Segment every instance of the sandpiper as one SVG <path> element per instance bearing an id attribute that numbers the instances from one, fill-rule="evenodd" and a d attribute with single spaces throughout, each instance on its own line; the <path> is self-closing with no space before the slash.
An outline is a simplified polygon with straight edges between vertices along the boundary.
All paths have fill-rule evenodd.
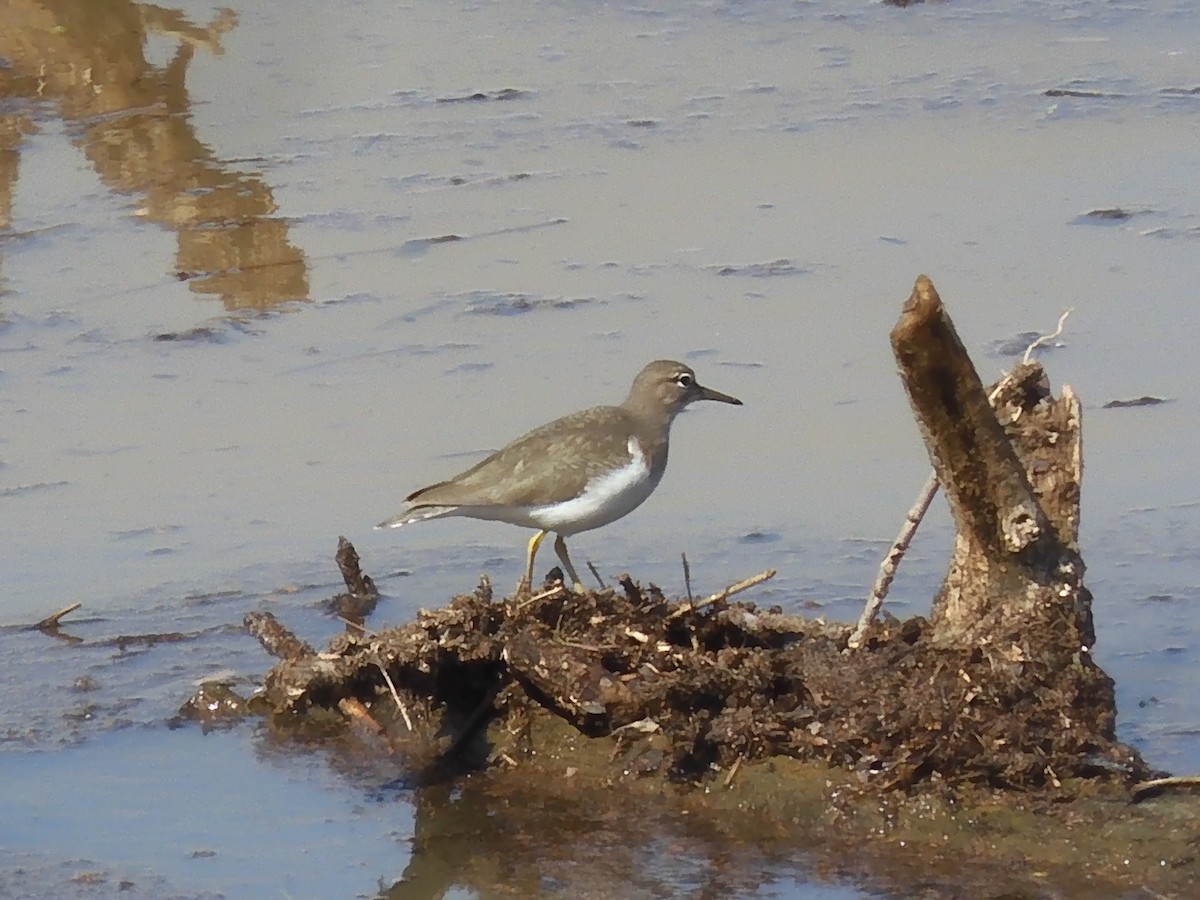
<path id="1" fill-rule="evenodd" d="M 524 587 L 532 584 L 534 559 L 541 542 L 550 531 L 556 532 L 555 549 L 577 593 L 584 589 L 567 552 L 565 537 L 609 524 L 631 512 L 649 497 L 661 480 L 667 463 L 669 433 L 674 417 L 692 402 L 708 399 L 741 406 L 739 399 L 700 385 L 691 367 L 676 361 L 660 360 L 649 363 L 637 376 L 621 406 L 598 406 L 572 413 L 533 430 L 453 478 L 422 488 L 407 496 L 405 510 L 375 527 L 389 528 L 440 517 L 455 516 L 501 521 L 538 530 L 528 542 Z"/>

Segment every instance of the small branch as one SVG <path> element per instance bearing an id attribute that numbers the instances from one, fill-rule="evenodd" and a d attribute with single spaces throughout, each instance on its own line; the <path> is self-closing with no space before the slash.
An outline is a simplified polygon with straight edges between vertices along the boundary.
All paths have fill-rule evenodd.
<path id="1" fill-rule="evenodd" d="M 1200 787 L 1200 776 L 1176 776 L 1153 779 L 1136 783 L 1131 789 L 1131 799 L 1136 802 L 1159 793 L 1168 788 L 1181 787 Z"/>
<path id="2" fill-rule="evenodd" d="M 381 661 L 376 660 L 375 665 L 379 668 L 404 721 L 407 728 L 410 733 L 413 731 L 413 725 L 406 707 L 399 695 L 397 690 L 386 668 Z"/>
<path id="3" fill-rule="evenodd" d="M 315 656 L 315 651 L 310 645 L 298 638 L 271 614 L 267 612 L 251 612 L 246 615 L 243 621 L 245 626 L 269 654 L 283 660 L 292 662 Z"/>
<path id="4" fill-rule="evenodd" d="M 613 644 L 607 644 L 603 646 L 573 641 L 556 636 L 556 641 L 563 646 L 581 650 L 592 653 L 600 653 L 609 650 L 616 649 L 617 645 Z"/>
<path id="5" fill-rule="evenodd" d="M 681 553 L 682 564 L 688 601 L 690 606 L 694 608 L 694 599 L 691 582 L 690 567 L 685 553 Z"/>
<path id="6" fill-rule="evenodd" d="M 723 590 L 713 594 L 706 598 L 689 604 L 680 606 L 666 616 L 667 620 L 670 621 L 706 606 L 723 601 L 729 597 L 762 583 L 774 577 L 778 573 L 773 569 L 768 569 L 763 572 L 727 587 Z"/>
<path id="7" fill-rule="evenodd" d="M 1063 312 L 1058 321 L 1057 326 L 1054 332 L 1050 334 L 1041 336 L 1036 339 L 1027 347 L 1022 360 L 1023 364 L 1030 364 L 1032 353 L 1036 348 L 1045 344 L 1061 335 L 1063 330 L 1064 324 L 1069 315 L 1074 311 L 1073 307 Z"/>
<path id="8" fill-rule="evenodd" d="M 517 610 L 520 611 L 532 604 L 539 601 L 551 598 L 556 598 L 567 593 L 567 588 L 560 582 L 553 587 L 531 596 L 517 605 Z"/>
<path id="9" fill-rule="evenodd" d="M 351 619 L 344 616 L 337 616 L 338 620 L 342 622 L 346 625 L 348 631 L 353 630 L 364 636 L 375 636 L 377 633 L 360 622 Z"/>
<path id="10" fill-rule="evenodd" d="M 61 621 L 64 617 L 82 606 L 82 602 L 76 602 L 65 607 L 40 621 L 33 626 L 35 629 L 44 632 L 51 632 L 56 631 L 60 628 Z"/>
<path id="11" fill-rule="evenodd" d="M 607 585 L 595 566 L 589 559 L 587 562 L 587 566 L 599 584 L 601 590 L 605 589 Z"/>
<path id="12" fill-rule="evenodd" d="M 739 755 L 731 767 L 731 768 L 723 783 L 723 787 L 729 788 L 741 767 L 744 757 Z"/>
<path id="13" fill-rule="evenodd" d="M 349 592 L 356 597 L 378 597 L 378 592 L 371 578 L 361 572 L 360 559 L 353 545 L 343 536 L 339 536 L 335 560 L 341 572 L 344 581 Z"/>
<path id="14" fill-rule="evenodd" d="M 938 479 L 935 471 L 930 476 L 913 506 L 907 514 L 903 526 L 882 564 L 860 618 L 848 641 L 849 649 L 858 649 L 863 642 L 870 627 L 873 623 L 893 581 L 895 573 L 938 489 Z"/>

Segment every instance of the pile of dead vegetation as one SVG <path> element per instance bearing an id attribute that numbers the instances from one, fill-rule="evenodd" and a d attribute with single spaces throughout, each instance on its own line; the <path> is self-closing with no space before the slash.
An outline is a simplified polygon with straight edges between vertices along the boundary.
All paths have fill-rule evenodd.
<path id="1" fill-rule="evenodd" d="M 399 741 L 416 731 L 442 755 L 475 750 L 495 759 L 497 746 L 478 747 L 475 737 L 532 728 L 531 710 L 545 710 L 572 724 L 584 736 L 613 740 L 612 773 L 702 779 L 777 755 L 824 762 L 859 772 L 867 783 L 886 789 L 967 782 L 1027 789 L 1053 787 L 1078 776 L 1139 780 L 1148 772 L 1136 752 L 1115 740 L 1113 683 L 1083 652 L 1066 667 L 1025 657 L 1013 647 L 962 649 L 938 646 L 925 619 L 881 622 L 863 647 L 848 651 L 849 626 L 825 624 L 727 599 L 729 590 L 696 603 L 669 600 L 624 578 L 620 586 L 576 595 L 560 587 L 494 602 L 487 584 L 441 609 L 421 612 L 413 623 L 375 633 L 351 629 L 319 654 L 301 643 L 282 639 L 283 628 L 266 613 L 252 613 L 246 622 L 269 648 L 286 656 L 265 678 L 264 698 L 274 720 L 282 726 L 316 710 L 338 709 Z"/>

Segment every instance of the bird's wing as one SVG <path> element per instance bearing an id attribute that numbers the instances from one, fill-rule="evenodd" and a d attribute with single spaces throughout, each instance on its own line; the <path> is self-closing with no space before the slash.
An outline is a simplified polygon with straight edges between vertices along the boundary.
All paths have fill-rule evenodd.
<path id="1" fill-rule="evenodd" d="M 589 480 L 599 474 L 629 461 L 628 435 L 632 422 L 628 413 L 620 407 L 600 406 L 573 413 L 531 431 L 452 479 L 422 489 L 406 498 L 412 507 L 433 506 L 533 506 L 570 500 L 580 495 Z"/>

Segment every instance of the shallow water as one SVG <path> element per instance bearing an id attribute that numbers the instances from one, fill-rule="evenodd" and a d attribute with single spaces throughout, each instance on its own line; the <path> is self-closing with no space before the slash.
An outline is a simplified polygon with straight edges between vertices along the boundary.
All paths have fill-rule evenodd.
<path id="1" fill-rule="evenodd" d="M 173 790 L 188 761 L 216 744 L 249 809 L 314 771 L 310 761 L 274 755 L 245 770 L 255 740 L 249 728 L 216 738 L 161 728 L 197 681 L 218 671 L 253 680 L 270 662 L 237 626 L 247 609 L 269 608 L 315 643 L 336 630 L 316 605 L 335 590 L 334 544 L 346 534 L 388 596 L 374 621 L 393 623 L 474 584 L 463 573 L 487 572 L 500 587 L 519 577 L 525 536 L 508 526 L 453 520 L 385 533 L 371 531 L 411 489 L 452 473 L 529 427 L 582 405 L 619 400 L 642 363 L 666 355 L 691 362 L 703 382 L 743 398 L 745 408 L 704 405 L 677 421 L 669 474 L 653 498 L 624 521 L 572 540 L 575 557 L 682 592 L 682 552 L 701 592 L 773 566 L 781 571 L 754 599 L 851 619 L 928 466 L 891 361 L 886 335 L 918 272 L 932 276 L 985 379 L 1013 362 L 989 348 L 1025 331 L 1048 332 L 1066 307 L 1075 309 L 1046 365 L 1084 397 L 1086 473 L 1082 541 L 1096 603 L 1099 660 L 1119 683 L 1122 733 L 1155 764 L 1181 772 L 1200 769 L 1195 691 L 1200 491 L 1191 458 L 1198 436 L 1195 287 L 1200 281 L 1200 186 L 1194 178 L 1199 20 L 1184 3 L 1013 2 L 1000 12 L 933 3 L 902 10 L 866 2 L 749 6 L 716 3 L 576 4 L 254 5 L 224 16 L 205 4 L 179 4 L 179 16 L 121 2 L 10 3 L 0 39 L 0 626 L 30 623 L 77 599 L 70 644 L 15 630 L 0 631 L 0 766 L 72 786 L 72 814 L 82 828 L 111 806 L 98 777 L 130 758 L 144 795 L 217 835 L 237 833 L 226 807 Z M 82 852 L 99 868 L 160 879 L 181 895 L 257 896 L 262 884 L 230 855 L 209 868 L 181 861 L 160 822 L 130 814 L 122 832 L 138 852 L 81 846 L 54 830 L 0 825 L 0 871 L 35 865 L 46 876 L 21 890 L 53 896 L 58 875 Z M 350 813 L 361 786 L 319 773 L 320 790 L 294 790 L 285 814 L 363 849 L 335 893 L 367 892 L 403 870 L 403 847 Z M 924 611 L 948 554 L 950 523 L 940 506 L 923 528 L 891 594 L 897 615 Z M 4 803 L 53 811 L 62 801 L 6 776 Z M 262 855 L 298 872 L 300 843 L 270 832 Z M 775 873 L 780 896 L 816 892 L 801 866 Z M 1101 409 L 1103 402 L 1151 394 L 1172 401 L 1152 408 Z M 301 879 L 272 883 L 292 896 L 327 896 Z M 117 637 L 171 633 L 181 641 L 122 644 Z M 402 822 L 408 798 L 399 793 L 382 818 Z M 1080 217 L 1118 206 L 1129 218 Z"/>

